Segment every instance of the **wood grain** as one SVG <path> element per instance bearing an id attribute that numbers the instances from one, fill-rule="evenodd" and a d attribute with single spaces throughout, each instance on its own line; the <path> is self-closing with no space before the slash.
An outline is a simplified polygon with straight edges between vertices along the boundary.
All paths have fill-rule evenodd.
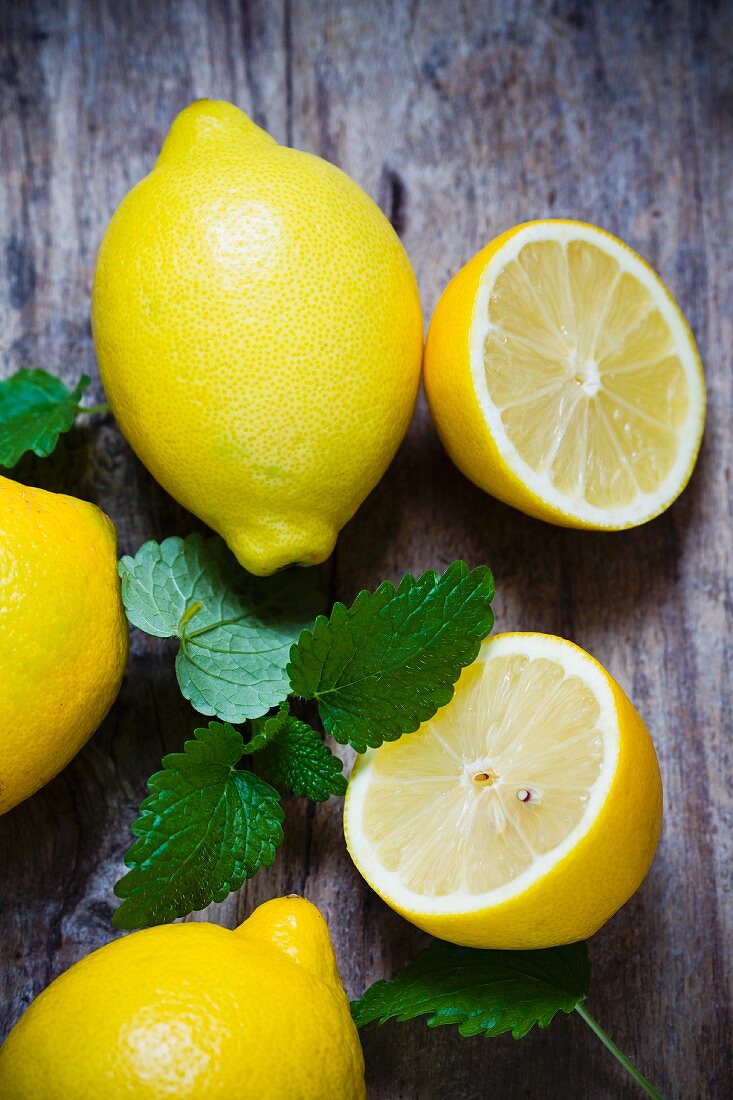
<path id="1" fill-rule="evenodd" d="M 0 6 L 0 349 L 2 374 L 36 363 L 75 381 L 82 369 L 97 378 L 87 312 L 95 249 L 116 202 L 149 168 L 173 115 L 201 95 L 233 99 L 279 139 L 333 159 L 377 198 L 402 235 L 417 271 L 428 316 L 447 278 L 492 235 L 523 219 L 560 214 L 590 220 L 619 234 L 653 263 L 678 296 L 698 339 L 707 371 L 710 405 L 703 454 L 689 490 L 665 516 L 637 531 L 616 535 L 574 533 L 539 524 L 484 496 L 461 477 L 442 452 L 423 403 L 393 467 L 345 531 L 327 571 L 332 594 L 347 598 L 382 579 L 463 558 L 492 565 L 498 582 L 497 626 L 564 633 L 594 653 L 628 689 L 655 736 L 664 776 L 667 814 L 659 855 L 641 891 L 591 944 L 595 978 L 589 1009 L 668 1097 L 699 1100 L 731 1096 L 733 736 L 732 638 L 733 281 L 731 277 L 733 9 L 730 4 L 613 2 L 312 2 L 5 0 Z M 147 776 L 196 724 L 176 688 L 170 647 L 133 631 L 131 658 L 120 700 L 92 742 L 48 788 L 0 820 L 0 1035 L 55 974 L 111 937 L 112 889 Z M 363 1035 L 371 1096 L 378 1100 L 634 1096 L 627 1079 L 577 1018 L 521 1041 L 460 1039 L 449 1029 L 429 1033 L 421 1022 L 369 1030 Z M 422 939 L 367 891 L 343 852 L 339 802 L 316 807 L 294 800 L 288 806 L 287 839 L 276 865 L 206 915 L 231 926 L 262 899 L 296 889 L 318 903 L 328 919 L 350 993 L 402 966 Z M 110 422 L 75 428 L 50 460 L 23 460 L 17 477 L 97 501 L 115 519 L 122 551 L 199 526 L 156 486 Z"/>

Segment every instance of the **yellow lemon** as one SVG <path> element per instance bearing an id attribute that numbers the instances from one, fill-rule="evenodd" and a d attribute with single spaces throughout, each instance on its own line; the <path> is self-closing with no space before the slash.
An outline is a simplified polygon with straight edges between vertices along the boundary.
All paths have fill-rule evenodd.
<path id="1" fill-rule="evenodd" d="M 223 536 L 241 563 L 252 572 L 265 575 L 291 563 L 318 564 L 330 554 L 338 532 L 383 474 L 408 428 L 418 388 L 422 353 L 422 319 L 416 281 L 407 256 L 394 230 L 373 201 L 343 172 L 318 157 L 281 146 L 232 104 L 202 100 L 189 105 L 175 120 L 153 171 L 127 195 L 111 220 L 100 249 L 93 286 L 92 325 L 102 379 L 115 416 L 135 451 L 166 490 Z"/>
<path id="2" fill-rule="evenodd" d="M 291 897 L 266 902 L 234 933 L 209 923 L 186 923 L 147 929 L 117 940 L 90 954 L 55 980 L 27 1010 L 0 1050 L 0 1094 L 6 1100 L 165 1100 L 362 1100 L 366 1097 L 362 1053 L 325 924 L 318 910 L 303 898 Z"/>
<path id="3" fill-rule="evenodd" d="M 552 220 L 522 224 L 492 241 L 455 276 L 441 297 L 430 325 L 425 355 L 425 386 L 434 422 L 448 452 L 460 469 L 482 489 L 530 515 L 565 526 L 592 529 L 623 529 L 646 522 L 666 509 L 680 494 L 690 478 L 701 442 L 705 411 L 704 378 L 694 338 L 675 301 L 654 271 L 632 249 L 601 229 L 574 221 Z"/>
<path id="4" fill-rule="evenodd" d="M 619 686 L 589 654 L 566 640 L 542 634 L 509 633 L 486 641 L 476 662 L 462 673 L 453 700 L 415 733 L 360 757 L 348 788 L 344 821 L 348 848 L 363 877 L 390 906 L 419 927 L 440 938 L 472 947 L 530 949 L 575 942 L 592 934 L 637 890 L 653 858 L 662 822 L 662 789 L 655 751 L 645 725 Z"/>
<path id="5" fill-rule="evenodd" d="M 97 507 L 80 499 L 27 487 L 0 476 L 0 746 L 0 814 L 27 798 L 63 769 L 99 726 L 118 693 L 127 658 L 128 634 L 117 573 L 116 534 L 113 524 Z"/>

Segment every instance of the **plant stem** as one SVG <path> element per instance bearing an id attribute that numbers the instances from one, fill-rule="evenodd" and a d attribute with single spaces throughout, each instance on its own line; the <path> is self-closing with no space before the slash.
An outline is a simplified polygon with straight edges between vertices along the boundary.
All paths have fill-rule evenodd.
<path id="1" fill-rule="evenodd" d="M 97 415 L 106 413 L 110 411 L 110 407 L 109 403 L 105 402 L 89 406 L 77 406 L 76 413 L 86 415 Z"/>
<path id="2" fill-rule="evenodd" d="M 601 1041 L 645 1092 L 649 1096 L 656 1100 L 663 1100 L 662 1096 L 623 1053 L 590 1015 L 580 1003 L 574 1008 L 581 1017 Z"/>
<path id="3" fill-rule="evenodd" d="M 203 609 L 204 604 L 200 601 L 195 601 L 186 608 L 180 619 L 178 626 L 179 636 L 188 622 Z"/>
<path id="4" fill-rule="evenodd" d="M 232 625 L 248 617 L 248 611 L 229 619 L 219 620 L 192 631 L 186 631 L 185 640 L 190 641 L 208 632 L 218 629 L 219 627 Z M 183 619 L 182 622 L 179 626 L 183 624 Z"/>

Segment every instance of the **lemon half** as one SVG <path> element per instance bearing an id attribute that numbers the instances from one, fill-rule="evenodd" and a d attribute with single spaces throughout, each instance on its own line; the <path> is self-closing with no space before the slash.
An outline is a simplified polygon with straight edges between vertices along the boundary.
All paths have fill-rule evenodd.
<path id="1" fill-rule="evenodd" d="M 665 510 L 687 485 L 700 447 L 705 415 L 704 378 L 694 338 L 672 295 L 645 261 L 620 240 L 593 226 L 571 221 L 551 220 L 522 224 L 494 240 L 460 271 L 441 296 L 430 326 L 425 356 L 425 384 L 434 422 L 451 457 L 467 476 L 494 496 L 534 516 L 566 526 L 619 530 L 641 524 Z"/>
<path id="2" fill-rule="evenodd" d="M 384 901 L 414 924 L 435 936 L 468 946 L 500 948 L 536 948 L 577 941 L 594 933 L 636 891 L 654 856 L 661 824 L 662 788 L 654 747 L 642 720 L 616 682 L 589 654 L 570 642 L 547 634 L 501 634 L 484 643 L 478 660 L 461 674 L 453 700 L 415 733 L 360 756 L 348 788 L 344 820 L 347 845 L 359 871 Z"/>

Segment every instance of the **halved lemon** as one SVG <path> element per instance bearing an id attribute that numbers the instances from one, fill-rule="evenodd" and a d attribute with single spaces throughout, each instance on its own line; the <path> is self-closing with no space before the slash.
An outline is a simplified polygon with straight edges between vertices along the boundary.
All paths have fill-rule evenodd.
<path id="1" fill-rule="evenodd" d="M 387 904 L 426 932 L 455 943 L 484 948 L 537 948 L 577 941 L 594 933 L 637 889 L 648 869 L 657 846 L 662 814 L 662 788 L 654 746 L 642 720 L 617 683 L 589 654 L 567 640 L 543 634 L 509 633 L 485 641 L 477 661 L 461 674 L 453 700 L 415 733 L 371 751 L 358 759 L 346 796 L 344 823 L 347 846 L 360 873 Z"/>
<path id="2" fill-rule="evenodd" d="M 704 425 L 705 395 L 702 367 L 694 338 L 675 300 L 654 271 L 628 246 L 603 230 L 578 222 L 548 219 L 518 226 L 491 242 L 456 275 L 440 298 L 429 328 L 424 367 L 425 386 L 434 422 L 451 458 L 468 477 L 492 495 L 532 515 L 565 526 L 596 529 L 625 529 L 645 522 L 667 509 L 688 483 L 699 449 Z"/>

